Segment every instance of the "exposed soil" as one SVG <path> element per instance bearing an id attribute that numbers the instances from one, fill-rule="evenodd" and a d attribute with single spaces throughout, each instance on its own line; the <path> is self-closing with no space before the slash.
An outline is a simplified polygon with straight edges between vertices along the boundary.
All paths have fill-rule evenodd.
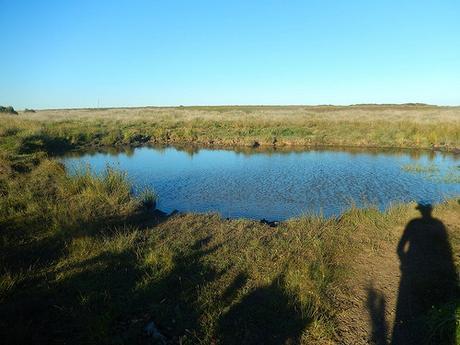
<path id="1" fill-rule="evenodd" d="M 455 314 L 452 315 L 452 325 L 447 327 L 447 335 L 428 335 L 430 324 L 425 317 L 428 309 L 435 309 L 447 301 L 458 301 L 458 274 L 455 267 L 458 262 L 458 240 L 460 229 L 455 223 L 459 215 L 455 212 L 442 212 L 439 218 L 421 217 L 412 219 L 406 226 L 400 226 L 393 229 L 394 236 L 391 240 L 383 241 L 378 248 L 364 250 L 354 261 L 354 265 L 347 281 L 348 291 L 340 298 L 339 307 L 341 311 L 338 316 L 339 325 L 338 330 L 338 344 L 415 344 L 419 343 L 438 344 L 455 344 Z M 446 237 L 440 238 L 440 233 L 444 233 Z M 406 252 L 402 251 L 405 244 Z M 398 326 L 394 328 L 395 320 Z"/>
<path id="2" fill-rule="evenodd" d="M 400 277 L 399 261 L 395 249 L 396 245 L 392 243 L 386 243 L 376 251 L 367 250 L 361 253 L 355 262 L 355 265 L 348 281 L 348 285 L 350 289 L 346 297 L 341 298 L 341 308 L 342 312 L 339 315 L 339 343 L 344 344 L 365 344 L 374 343 L 372 336 L 372 322 L 368 305 L 369 292 L 372 288 L 379 300 L 384 301 L 385 307 L 385 316 L 384 320 L 379 320 L 381 324 L 381 334 L 386 334 L 386 338 L 390 339 L 389 325 L 393 325 L 394 320 L 398 288 Z"/>

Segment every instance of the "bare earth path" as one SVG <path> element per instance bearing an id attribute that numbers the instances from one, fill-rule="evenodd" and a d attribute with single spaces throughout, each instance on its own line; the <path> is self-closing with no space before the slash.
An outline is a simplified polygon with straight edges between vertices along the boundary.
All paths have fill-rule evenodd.
<path id="1" fill-rule="evenodd" d="M 446 229 L 449 252 L 451 266 L 455 272 L 455 278 L 451 279 L 453 285 L 458 286 L 458 275 L 455 270 L 459 262 L 459 241 L 460 227 L 455 224 L 459 216 L 458 212 L 440 211 L 426 222 L 424 218 L 417 217 L 407 223 L 406 232 L 404 226 L 396 227 L 391 231 L 393 235 L 390 240 L 382 241 L 377 249 L 369 249 L 360 253 L 354 260 L 352 271 L 348 279 L 347 284 L 349 291 L 340 300 L 339 307 L 341 311 L 339 315 L 338 344 L 398 344 L 413 341 L 413 335 L 408 333 L 402 328 L 397 337 L 407 340 L 392 340 L 398 296 L 403 288 L 400 284 L 401 275 L 400 252 L 398 253 L 398 242 L 405 242 L 400 239 L 415 222 L 417 226 L 415 233 L 425 241 L 423 251 L 419 252 L 416 264 L 421 267 L 431 267 L 431 271 L 418 271 L 417 276 L 433 277 L 430 282 L 437 284 L 437 280 L 442 280 L 449 270 L 449 264 L 435 256 L 430 256 L 429 248 L 436 247 L 436 242 L 428 232 L 440 223 Z M 424 294 L 436 294 L 436 288 L 432 288 L 423 286 Z M 413 238 L 410 247 L 413 253 L 418 244 Z M 416 324 L 415 332 L 424 327 Z M 430 272 L 442 272 L 440 276 L 436 278 L 436 273 Z M 455 340 L 446 342 L 453 345 Z M 442 291 L 443 295 L 450 291 Z"/>
<path id="2" fill-rule="evenodd" d="M 389 338 L 391 335 L 391 325 L 393 325 L 400 276 L 399 261 L 395 249 L 396 246 L 391 243 L 386 243 L 376 251 L 367 251 L 360 254 L 348 282 L 350 297 L 343 298 L 342 302 L 341 313 L 339 317 L 340 323 L 339 332 L 340 344 L 371 344 L 375 343 L 380 344 L 382 339 L 385 335 Z M 385 317 L 377 320 L 381 325 L 378 334 L 374 335 L 375 339 L 373 339 L 372 320 L 369 306 L 372 302 L 373 305 L 380 305 Z"/>

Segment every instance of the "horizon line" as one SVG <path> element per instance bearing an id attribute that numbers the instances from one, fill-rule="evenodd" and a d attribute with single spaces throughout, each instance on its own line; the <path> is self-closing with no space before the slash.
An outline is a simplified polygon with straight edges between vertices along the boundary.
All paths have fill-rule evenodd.
<path id="1" fill-rule="evenodd" d="M 437 107 L 444 107 L 449 108 L 460 107 L 460 104 L 454 105 L 443 105 L 418 102 L 406 102 L 402 103 L 361 103 L 339 104 L 264 104 L 227 104 L 207 105 L 203 104 L 183 105 L 182 104 L 176 105 L 150 105 L 116 106 L 98 106 L 90 107 L 86 106 L 78 107 L 71 107 L 31 108 L 26 107 L 15 109 L 21 111 L 28 109 L 41 111 L 54 110 L 97 110 L 120 109 L 152 108 L 206 108 L 217 107 L 215 108 L 223 107 L 277 107 L 347 107 L 370 106 L 380 107 L 385 106 L 406 106 Z"/>

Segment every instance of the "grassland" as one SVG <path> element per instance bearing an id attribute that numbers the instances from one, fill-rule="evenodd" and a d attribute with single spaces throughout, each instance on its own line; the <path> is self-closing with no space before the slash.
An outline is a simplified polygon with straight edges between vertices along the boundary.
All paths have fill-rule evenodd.
<path id="1" fill-rule="evenodd" d="M 33 113 L 22 113 L 18 116 L 31 126 L 39 128 L 41 134 L 59 141 L 59 145 L 77 147 L 86 145 L 99 146 L 127 145 L 151 143 L 172 144 L 188 144 L 222 146 L 326 146 L 385 147 L 460 150 L 460 107 L 441 107 L 422 105 L 399 105 L 389 106 L 361 105 L 342 107 L 325 106 L 307 107 L 202 107 L 99 109 L 44 110 Z M 10 122 L 10 131 L 21 125 Z"/>
<path id="2" fill-rule="evenodd" d="M 71 177 L 52 157 L 54 153 L 94 146 L 105 146 L 151 143 L 197 143 L 213 145 L 274 145 L 312 145 L 396 146 L 429 148 L 433 145 L 448 149 L 459 147 L 459 109 L 418 106 L 368 107 L 191 108 L 131 109 L 47 111 L 0 117 L 0 337 L 5 343 L 38 344 L 67 343 L 121 344 L 163 342 L 146 336 L 144 327 L 152 321 L 170 344 L 233 344 L 336 343 L 341 335 L 337 327 L 341 313 L 340 300 L 351 296 L 347 283 L 357 258 L 365 251 L 375 252 L 398 239 L 405 224 L 418 215 L 412 204 L 396 206 L 383 213 L 371 208 L 363 210 L 352 209 L 337 219 L 310 217 L 289 220 L 275 227 L 249 220 L 225 220 L 214 214 L 204 215 L 188 214 L 169 216 L 147 209 L 154 204 L 154 195 L 147 190 L 141 198 L 133 196 L 131 186 L 123 173 L 109 169 L 101 176 L 92 176 L 88 170 Z M 460 204 L 455 199 L 435 208 L 435 215 L 447 225 L 454 254 L 460 250 Z M 443 326 L 452 322 L 451 314 L 437 315 L 430 324 L 433 332 L 442 333 Z M 440 310 L 458 306 L 453 300 Z"/>

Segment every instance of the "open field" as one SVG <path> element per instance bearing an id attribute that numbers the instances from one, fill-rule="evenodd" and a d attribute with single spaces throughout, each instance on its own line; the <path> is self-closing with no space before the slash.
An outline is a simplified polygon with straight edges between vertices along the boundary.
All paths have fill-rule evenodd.
<path id="1" fill-rule="evenodd" d="M 255 106 L 225 107 L 130 108 L 100 109 L 44 110 L 34 112 L 21 113 L 16 117 L 25 120 L 17 123 L 8 116 L 2 117 L 2 131 L 13 132 L 25 125 L 66 145 L 73 147 L 88 145 L 97 146 L 105 146 L 152 143 L 171 144 L 190 144 L 222 146 L 255 146 L 259 145 L 272 146 L 329 146 L 384 147 L 460 150 L 460 107 L 442 107 L 423 105 L 358 105 L 356 106 L 294 106 L 264 107 Z"/>
<path id="2" fill-rule="evenodd" d="M 0 337 L 7 343 L 41 344 L 62 343 L 74 344 L 93 343 L 103 344 L 152 343 L 152 338 L 146 335 L 145 326 L 153 321 L 161 335 L 154 339 L 157 343 L 208 344 L 363 343 L 391 338 L 391 330 L 375 331 L 375 320 L 383 316 L 384 323 L 393 321 L 400 273 L 396 248 L 407 223 L 419 217 L 414 204 L 398 205 L 383 213 L 371 208 L 363 210 L 352 209 L 336 219 L 305 217 L 284 222 L 276 227 L 250 220 L 225 220 L 216 215 L 177 214 L 169 216 L 147 209 L 153 195 L 133 196 L 131 186 L 123 173 L 111 170 L 100 176 L 93 176 L 86 170 L 72 177 L 51 157 L 54 153 L 100 145 L 142 144 L 147 142 L 233 145 L 272 144 L 281 145 L 328 145 L 385 146 L 429 148 L 433 145 L 446 149 L 460 147 L 460 109 L 417 106 L 361 107 L 278 107 L 129 109 L 48 111 L 0 117 Z M 437 304 L 416 323 L 432 343 L 455 343 L 459 317 L 457 294 Z M 460 204 L 457 199 L 435 207 L 433 214 L 446 228 L 452 264 L 458 269 L 460 246 Z M 368 289 L 371 282 L 376 290 Z"/>

